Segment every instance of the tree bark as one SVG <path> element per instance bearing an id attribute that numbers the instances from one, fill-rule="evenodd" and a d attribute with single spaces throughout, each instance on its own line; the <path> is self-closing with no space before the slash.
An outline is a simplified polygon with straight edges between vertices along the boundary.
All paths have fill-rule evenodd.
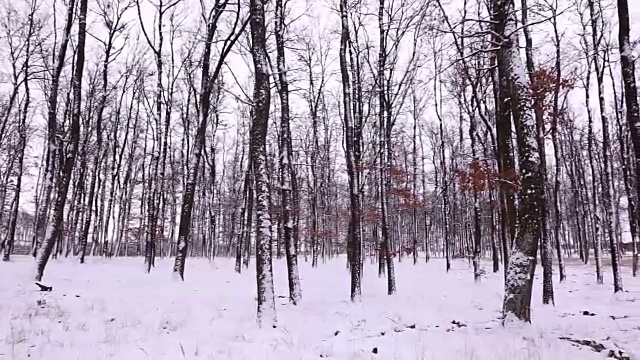
<path id="1" fill-rule="evenodd" d="M 387 100 L 385 97 L 386 89 L 386 41 L 384 17 L 385 8 L 385 4 L 384 0 L 379 0 L 379 11 L 378 15 L 379 29 L 379 43 L 378 74 L 377 78 L 379 110 L 379 150 L 379 178 L 380 182 L 379 187 L 381 226 L 382 244 L 382 249 L 385 259 L 387 270 L 387 286 L 388 294 L 391 295 L 396 292 L 395 277 L 393 259 L 391 255 L 390 244 L 391 236 L 389 228 L 389 218 L 388 214 L 391 183 L 390 173 L 391 171 L 391 146 L 390 142 L 391 132 L 391 123 L 387 120 L 387 116 L 389 109 L 386 108 Z"/>
<path id="2" fill-rule="evenodd" d="M 540 233 L 540 221 L 542 201 L 542 188 L 540 162 L 535 119 L 532 115 L 532 103 L 525 67 L 521 60 L 518 45 L 518 27 L 513 0 L 493 0 L 494 19 L 496 20 L 496 33 L 503 36 L 499 56 L 503 59 L 499 68 L 511 89 L 502 89 L 501 94 L 511 93 L 513 104 L 512 108 L 517 137 L 519 162 L 521 171 L 519 194 L 520 200 L 518 215 L 518 222 L 516 238 L 506 274 L 504 304 L 505 321 L 513 317 L 525 321 L 531 321 L 530 311 L 531 297 Z"/>
<path id="3" fill-rule="evenodd" d="M 599 35 L 597 27 L 599 18 L 602 16 L 601 10 L 596 14 L 593 0 L 588 1 L 591 18 L 593 49 L 593 59 L 598 89 L 598 101 L 600 112 L 602 131 L 603 150 L 602 159 L 603 163 L 602 194 L 604 213 L 604 229 L 609 242 L 611 257 L 611 262 L 614 284 L 614 292 L 618 292 L 623 290 L 620 271 L 618 243 L 614 235 L 614 213 L 612 197 L 613 197 L 612 191 L 610 155 L 611 149 L 609 130 L 609 121 L 606 113 L 606 109 L 604 89 L 604 66 L 600 62 L 600 44 Z"/>
<path id="4" fill-rule="evenodd" d="M 270 103 L 270 86 L 266 45 L 265 7 L 264 0 L 250 0 L 251 53 L 253 58 L 254 76 L 253 112 L 251 134 L 251 161 L 255 183 L 257 228 L 256 251 L 257 300 L 258 298 L 257 313 L 258 321 L 261 326 L 266 325 L 275 327 L 277 323 L 273 282 L 271 241 L 272 235 L 269 207 L 270 197 L 268 185 L 266 142 Z"/>
<path id="5" fill-rule="evenodd" d="M 283 234 L 288 273 L 289 299 L 292 304 L 296 305 L 301 299 L 301 288 L 298 270 L 297 253 L 294 240 L 292 238 L 294 227 L 294 216 L 292 212 L 293 186 L 295 175 L 292 162 L 292 147 L 289 106 L 289 85 L 287 77 L 287 69 L 285 55 L 284 33 L 285 23 L 285 7 L 282 0 L 276 0 L 276 19 L 275 32 L 277 55 L 277 62 L 281 116 L 280 123 L 280 155 L 279 159 L 280 165 L 281 191 Z M 317 264 L 317 255 L 314 254 L 315 261 Z"/>
<path id="6" fill-rule="evenodd" d="M 38 282 L 42 279 L 45 268 L 54 246 L 62 237 L 64 209 L 68 190 L 79 146 L 81 101 L 82 91 L 82 80 L 84 68 L 85 53 L 87 4 L 88 0 L 80 0 L 80 6 L 78 38 L 75 71 L 74 71 L 72 87 L 74 97 L 70 128 L 69 130 L 71 150 L 63 161 L 62 172 L 58 186 L 53 214 L 50 223 L 47 237 L 43 244 L 36 260 L 37 268 L 35 277 Z M 75 0 L 71 0 L 68 6 L 67 21 L 63 43 L 60 51 L 57 78 L 52 85 L 49 102 L 49 130 L 57 128 L 56 112 L 57 104 L 57 92 L 59 76 L 62 69 L 73 18 Z M 63 150 L 57 148 L 58 152 Z M 55 138 L 55 134 L 51 135 Z M 51 142 L 49 145 L 51 150 Z"/>
<path id="7" fill-rule="evenodd" d="M 635 66 L 629 39 L 630 29 L 629 9 L 627 0 L 618 0 L 619 42 L 622 78 L 624 86 L 624 93 L 626 105 L 626 116 L 633 146 L 635 177 L 635 188 L 636 200 L 629 199 L 629 204 L 635 204 L 635 209 L 636 213 L 630 216 L 630 221 L 636 222 L 630 225 L 638 229 L 637 221 L 640 219 L 640 209 L 637 198 L 640 194 L 640 112 L 637 95 L 638 93 L 635 75 Z M 633 277 L 637 276 L 638 270 L 638 246 L 636 237 L 632 237 L 632 246 L 633 254 L 632 267 Z"/>
<path id="8" fill-rule="evenodd" d="M 361 264 L 362 260 L 361 249 L 361 215 L 360 186 L 358 173 L 360 168 L 356 160 L 358 156 L 359 133 L 352 119 L 352 103 L 351 84 L 347 54 L 350 40 L 349 21 L 349 10 L 347 0 L 340 0 L 341 30 L 340 50 L 339 54 L 343 96 L 343 110 L 345 145 L 345 153 L 349 186 L 350 212 L 347 252 L 351 276 L 351 288 L 350 295 L 351 301 L 360 301 L 361 295 Z"/>

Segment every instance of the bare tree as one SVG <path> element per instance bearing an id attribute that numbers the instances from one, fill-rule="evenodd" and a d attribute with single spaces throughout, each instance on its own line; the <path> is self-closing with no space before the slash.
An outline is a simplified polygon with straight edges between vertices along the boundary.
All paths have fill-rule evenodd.
<path id="1" fill-rule="evenodd" d="M 28 126 L 27 121 L 30 112 L 31 96 L 30 83 L 32 72 L 31 58 L 34 47 L 32 43 L 32 39 L 38 29 L 35 14 L 39 7 L 38 3 L 34 0 L 31 0 L 28 4 L 28 9 L 26 31 L 24 34 L 24 59 L 20 71 L 22 75 L 21 81 L 24 89 L 24 93 L 22 101 L 22 110 L 18 115 L 20 119 L 18 127 L 19 141 L 18 150 L 18 159 L 16 181 L 12 203 L 8 231 L 6 239 L 3 239 L 0 245 L 1 250 L 4 246 L 3 261 L 9 261 L 10 257 L 15 241 L 17 221 L 18 221 L 20 201 L 24 171 L 25 154 L 27 143 L 27 136 Z M 7 120 L 11 109 L 11 104 L 12 100 L 10 100 L 5 121 Z M 15 73 L 18 66 L 14 63 L 14 80 L 19 75 Z M 0 212 L 2 212 L 4 201 L 0 205 Z M 3 121 L 3 127 L 7 123 Z M 11 96 L 15 93 L 15 88 Z"/>
<path id="2" fill-rule="evenodd" d="M 180 216 L 180 225 L 178 235 L 178 250 L 173 271 L 183 279 L 191 222 L 191 218 L 197 181 L 203 149 L 205 145 L 205 136 L 211 110 L 211 98 L 213 92 L 220 92 L 219 76 L 226 58 L 248 24 L 248 19 L 241 20 L 240 2 L 233 3 L 229 1 L 217 0 L 210 10 L 206 10 L 203 3 L 202 14 L 203 20 L 206 25 L 207 30 L 202 59 L 201 81 L 199 97 L 199 103 L 197 107 L 199 119 L 193 150 L 190 155 L 187 179 L 185 186 Z M 228 7 L 235 7 L 236 11 L 230 10 L 234 15 L 232 28 L 224 39 L 220 55 L 216 64 L 211 71 L 211 48 L 214 40 L 214 36 L 218 34 L 218 27 L 221 16 L 229 11 Z"/>
<path id="3" fill-rule="evenodd" d="M 381 224 L 382 246 L 381 250 L 385 257 L 385 261 L 387 268 L 388 290 L 388 294 L 391 295 L 396 292 L 396 286 L 393 260 L 390 249 L 390 228 L 388 212 L 389 204 L 389 192 L 391 188 L 391 179 L 390 175 L 392 158 L 391 133 L 392 129 L 390 119 L 387 115 L 390 111 L 387 107 L 387 102 L 385 98 L 386 92 L 386 76 L 385 72 L 387 55 L 387 50 L 386 45 L 387 39 L 385 34 L 386 26 L 390 25 L 385 23 L 385 4 L 384 0 L 379 0 L 379 11 L 378 15 L 379 29 L 379 34 L 378 76 L 376 80 L 379 94 L 379 114 L 379 150 L 379 177 L 380 183 L 378 187 L 379 191 Z"/>
<path id="4" fill-rule="evenodd" d="M 160 160 L 166 155 L 166 146 L 168 139 L 168 129 L 171 119 L 166 115 L 162 124 L 163 112 L 162 104 L 165 103 L 165 111 L 170 103 L 165 98 L 165 88 L 163 82 L 163 78 L 165 70 L 165 62 L 163 57 L 164 39 L 164 18 L 167 13 L 178 5 L 183 0 L 172 0 L 167 3 L 161 0 L 156 4 L 152 4 L 157 13 L 157 27 L 152 34 L 157 30 L 157 44 L 150 36 L 143 22 L 140 0 L 136 0 L 136 4 L 140 26 L 145 39 L 155 58 L 156 70 L 155 109 L 154 116 L 155 130 L 157 134 L 154 138 L 154 143 L 155 150 L 150 159 L 149 174 L 147 178 L 146 199 L 147 213 L 145 255 L 145 262 L 148 273 L 154 264 L 156 252 L 156 243 L 158 218 L 160 213 L 160 204 L 164 186 L 157 184 L 164 181 L 164 160 Z"/>
<path id="5" fill-rule="evenodd" d="M 250 9 L 251 52 L 253 60 L 254 72 L 254 87 L 250 153 L 252 170 L 255 181 L 256 213 L 257 228 L 256 249 L 256 265 L 258 305 L 257 310 L 258 321 L 260 325 L 276 326 L 276 313 L 273 282 L 271 241 L 271 222 L 269 210 L 270 197 L 268 185 L 266 142 L 268 126 L 270 102 L 270 84 L 268 71 L 269 67 L 267 58 L 266 41 L 265 5 L 263 0 L 250 0 Z"/>
<path id="6" fill-rule="evenodd" d="M 132 2 L 124 3 L 118 1 L 111 5 L 99 1 L 98 6 L 101 11 L 100 15 L 102 21 L 108 32 L 107 40 L 99 40 L 102 44 L 104 48 L 104 58 L 102 63 L 101 84 L 96 120 L 96 131 L 97 145 L 92 168 L 95 170 L 91 178 L 87 203 L 88 207 L 79 241 L 80 251 L 80 263 L 84 263 L 85 261 L 87 243 L 93 214 L 92 207 L 95 197 L 99 163 L 102 157 L 103 143 L 103 118 L 105 109 L 107 105 L 109 80 L 109 67 L 113 60 L 122 50 L 115 47 L 114 43 L 117 35 L 121 33 L 126 29 L 126 25 L 123 21 L 123 17 L 126 11 L 132 6 Z"/>
<path id="7" fill-rule="evenodd" d="M 41 281 L 45 268 L 54 246 L 62 236 L 64 211 L 68 191 L 79 145 L 82 86 L 82 80 L 84 69 L 86 33 L 87 0 L 80 0 L 80 6 L 78 40 L 76 55 L 76 60 L 73 78 L 73 105 L 69 135 L 69 140 L 71 148 L 63 159 L 61 144 L 52 146 L 52 142 L 57 140 L 55 134 L 57 123 L 56 119 L 57 91 L 51 91 L 49 102 L 49 130 L 55 133 L 49 137 L 49 151 L 53 151 L 60 160 L 58 167 L 53 166 L 51 170 L 58 169 L 61 173 L 60 180 L 57 186 L 57 191 L 55 203 L 47 237 L 39 251 L 37 261 L 36 280 Z M 56 88 L 62 68 L 73 19 L 75 1 L 71 0 L 68 6 L 67 20 L 63 42 L 60 49 L 56 71 L 57 77 L 52 78 L 52 86 Z"/>
<path id="8" fill-rule="evenodd" d="M 360 142 L 358 124 L 354 124 L 352 109 L 351 82 L 349 72 L 348 54 L 350 41 L 350 36 L 348 16 L 350 9 L 347 0 L 341 0 L 339 4 L 341 20 L 341 35 L 339 56 L 343 95 L 342 102 L 342 114 L 344 126 L 345 148 L 345 153 L 349 186 L 350 212 L 347 250 L 349 267 L 351 274 L 351 289 L 350 293 L 351 301 L 359 301 L 361 297 L 361 272 L 362 252 L 361 221 L 362 217 L 360 191 L 360 178 L 358 174 L 361 168 L 358 159 Z"/>
<path id="9" fill-rule="evenodd" d="M 536 259 L 540 234 L 540 214 L 542 203 L 542 183 L 535 117 L 532 116 L 532 100 L 529 93 L 529 83 L 526 77 L 526 69 L 520 57 L 518 46 L 518 24 L 515 14 L 515 5 L 513 0 L 492 0 L 493 17 L 496 22 L 495 33 L 502 37 L 498 58 L 498 69 L 507 80 L 505 84 L 510 84 L 511 91 L 501 88 L 501 94 L 512 93 L 512 114 L 516 129 L 521 177 L 519 194 L 520 198 L 517 232 L 513 251 L 510 257 L 506 274 L 503 310 L 507 320 L 512 316 L 524 321 L 531 321 L 530 311 L 531 295 L 536 264 Z"/>
<path id="10" fill-rule="evenodd" d="M 293 150 L 291 138 L 289 100 L 289 82 L 287 78 L 287 67 L 285 55 L 285 43 L 284 39 L 286 3 L 281 0 L 276 0 L 276 21 L 275 32 L 277 55 L 277 70 L 278 76 L 281 117 L 280 122 L 280 155 L 279 160 L 281 184 L 282 220 L 284 227 L 284 242 L 288 272 L 289 292 L 289 299 L 295 305 L 301 300 L 301 287 L 298 272 L 296 241 L 292 238 L 294 227 L 294 222 L 292 210 L 294 192 L 298 192 L 294 185 L 296 175 L 294 171 L 292 154 Z"/>
<path id="11" fill-rule="evenodd" d="M 603 171 L 602 188 L 602 193 L 604 212 L 604 227 L 605 233 L 609 240 L 612 267 L 614 282 L 614 292 L 622 291 L 622 281 L 619 266 L 618 244 L 614 236 L 613 230 L 614 214 L 611 185 L 611 176 L 610 151 L 609 120 L 606 113 L 606 109 L 604 89 L 604 67 L 601 63 L 601 37 L 598 26 L 603 21 L 600 7 L 596 10 L 594 0 L 588 0 L 588 5 L 591 19 L 593 54 L 593 63 L 596 76 L 598 91 L 598 101 L 600 112 L 603 145 L 602 148 Z"/>
<path id="12" fill-rule="evenodd" d="M 635 75 L 635 65 L 633 57 L 631 53 L 631 47 L 629 38 L 630 28 L 629 10 L 627 0 L 617 0 L 617 6 L 618 10 L 619 32 L 618 36 L 620 51 L 621 69 L 624 88 L 624 97 L 626 104 L 626 115 L 628 126 L 631 136 L 634 151 L 635 185 L 636 199 L 629 198 L 629 208 L 639 211 L 637 196 L 638 198 L 640 191 L 640 110 L 638 105 L 636 80 Z M 633 257 L 632 266 L 633 276 L 637 276 L 638 270 L 638 247 L 636 237 L 632 237 L 632 245 Z M 630 226 L 638 228 L 637 222 L 640 217 L 640 213 L 632 214 L 629 221 L 635 222 Z"/>

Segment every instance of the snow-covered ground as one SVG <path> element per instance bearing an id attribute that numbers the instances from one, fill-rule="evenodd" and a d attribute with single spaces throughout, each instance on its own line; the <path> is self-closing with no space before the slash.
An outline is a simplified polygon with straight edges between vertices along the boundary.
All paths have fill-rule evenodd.
<path id="1" fill-rule="evenodd" d="M 151 274 L 143 274 L 141 259 L 92 259 L 84 266 L 68 260 L 51 262 L 45 276 L 46 283 L 54 287 L 53 292 L 38 292 L 32 280 L 32 260 L 26 257 L 16 257 L 13 262 L 0 264 L 0 359 L 121 359 L 279 359 L 604 359 L 610 349 L 623 349 L 632 358 L 640 358 L 640 280 L 632 278 L 625 267 L 624 282 L 626 293 L 614 295 L 610 284 L 596 285 L 593 267 L 570 262 L 567 282 L 556 286 L 556 307 L 541 305 L 541 287 L 538 282 L 534 292 L 533 324 L 504 328 L 499 320 L 502 297 L 502 273 L 488 273 L 479 285 L 474 283 L 467 261 L 454 261 L 452 271 L 447 275 L 440 260 L 415 266 L 408 261 L 396 265 L 398 295 L 386 296 L 386 279 L 378 279 L 375 265 L 365 265 L 362 302 L 354 305 L 348 301 L 349 281 L 344 259 L 333 260 L 315 269 L 303 261 L 300 267 L 304 299 L 298 307 L 287 304 L 285 261 L 275 262 L 278 326 L 274 329 L 258 329 L 255 320 L 255 273 L 251 269 L 240 275 L 233 272 L 233 261 L 226 259 L 206 260 L 188 259 L 185 283 L 172 281 L 170 259 L 160 260 Z M 596 341 L 608 349 L 598 353 L 585 346 L 575 345 L 559 337 Z M 605 281 L 610 283 L 610 273 L 606 273 Z"/>

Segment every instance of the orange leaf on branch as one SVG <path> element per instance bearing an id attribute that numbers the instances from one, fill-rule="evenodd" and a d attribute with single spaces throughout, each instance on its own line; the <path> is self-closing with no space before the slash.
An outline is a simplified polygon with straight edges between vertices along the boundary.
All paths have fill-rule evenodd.
<path id="1" fill-rule="evenodd" d="M 470 162 L 467 169 L 459 169 L 455 171 L 457 177 L 461 187 L 462 191 L 476 193 L 481 193 L 485 191 L 492 191 L 498 189 L 505 189 L 510 192 L 516 192 L 519 186 L 518 182 L 519 178 L 514 169 L 509 169 L 502 172 L 497 172 L 493 170 L 487 161 L 479 160 L 475 159 Z"/>

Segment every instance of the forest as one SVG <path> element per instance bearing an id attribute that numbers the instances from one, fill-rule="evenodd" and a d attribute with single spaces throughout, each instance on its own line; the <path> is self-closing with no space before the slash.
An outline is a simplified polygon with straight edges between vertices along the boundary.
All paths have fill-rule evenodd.
<path id="1" fill-rule="evenodd" d="M 229 265 L 239 274 L 256 271 L 252 287 L 259 325 L 275 328 L 278 297 L 273 278 L 285 276 L 288 305 L 303 304 L 307 288 L 299 268 L 308 266 L 321 274 L 330 263 L 341 262 L 347 287 L 341 293 L 346 301 L 366 302 L 363 276 L 370 271 L 384 283 L 387 295 L 403 296 L 410 289 L 398 287 L 399 265 L 441 267 L 447 273 L 458 264 L 468 264 L 467 276 L 480 285 L 492 274 L 501 278 L 500 322 L 536 322 L 531 303 L 553 304 L 578 265 L 587 269 L 595 284 L 607 284 L 606 292 L 623 293 L 639 272 L 640 114 L 634 62 L 640 53 L 640 14 L 629 0 L 5 0 L 0 2 L 0 144 L 0 216 L 1 282 L 10 281 L 13 266 L 24 261 L 35 264 L 29 280 L 48 285 L 47 273 L 66 260 L 82 264 L 77 271 L 126 258 L 145 266 L 139 273 L 172 272 L 177 281 L 189 281 L 191 260 Z M 533 287 L 541 287 L 541 299 L 533 296 Z M 282 260 L 285 272 L 272 270 Z"/>

